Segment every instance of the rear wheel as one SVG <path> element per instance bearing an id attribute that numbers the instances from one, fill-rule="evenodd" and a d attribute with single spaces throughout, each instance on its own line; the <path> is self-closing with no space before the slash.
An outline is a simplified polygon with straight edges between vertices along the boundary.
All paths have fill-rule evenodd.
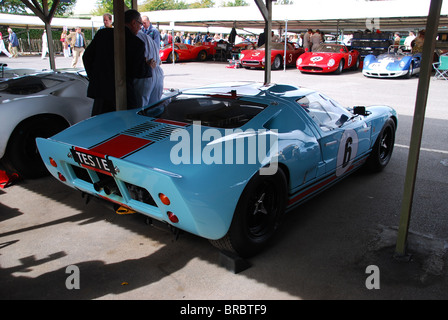
<path id="1" fill-rule="evenodd" d="M 207 52 L 204 50 L 203 50 L 199 52 L 198 56 L 198 60 L 201 61 L 205 61 L 207 58 Z"/>
<path id="2" fill-rule="evenodd" d="M 282 66 L 282 60 L 281 56 L 276 56 L 274 59 L 274 61 L 272 65 L 272 69 L 275 70 L 279 70 Z"/>
<path id="3" fill-rule="evenodd" d="M 287 184 L 285 175 L 280 168 L 274 175 L 261 175 L 258 173 L 252 178 L 244 190 L 238 202 L 231 225 L 227 234 L 222 239 L 210 241 L 213 245 L 223 251 L 234 253 L 244 258 L 252 256 L 263 250 L 272 238 L 279 226 L 281 222 L 286 206 Z"/>
<path id="4" fill-rule="evenodd" d="M 61 131 L 69 126 L 65 121 L 55 117 L 49 116 L 42 116 L 28 119 L 21 123 L 13 132 L 9 140 L 5 156 L 3 163 L 8 170 L 18 173 L 20 177 L 29 178 L 37 178 L 49 174 L 41 158 L 35 141 L 37 137 L 48 138 Z"/>
<path id="5" fill-rule="evenodd" d="M 408 79 L 410 79 L 412 77 L 413 73 L 413 68 L 414 70 L 413 65 L 413 64 L 412 61 L 409 67 L 409 70 L 405 77 Z"/>
<path id="6" fill-rule="evenodd" d="M 360 58 L 358 57 L 355 64 L 352 68 L 354 71 L 358 70 L 360 65 Z"/>
<path id="7" fill-rule="evenodd" d="M 168 57 L 167 60 L 167 62 L 173 62 L 173 52 L 171 52 Z M 178 62 L 179 58 L 178 53 L 176 52 L 174 52 L 174 60 L 175 58 L 174 62 Z"/>
<path id="8" fill-rule="evenodd" d="M 367 161 L 367 165 L 370 170 L 374 172 L 378 172 L 383 170 L 387 165 L 391 158 L 394 146 L 395 138 L 395 123 L 392 119 L 388 119 L 382 129 L 377 139 L 370 155 Z"/>

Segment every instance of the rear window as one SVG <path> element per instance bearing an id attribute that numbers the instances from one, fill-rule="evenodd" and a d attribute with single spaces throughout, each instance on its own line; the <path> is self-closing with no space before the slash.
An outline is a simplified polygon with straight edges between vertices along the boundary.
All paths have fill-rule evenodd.
<path id="1" fill-rule="evenodd" d="M 220 128 L 239 128 L 265 109 L 266 105 L 245 101 L 235 98 L 218 97 L 198 95 L 188 95 L 182 94 L 162 101 L 155 105 L 142 111 L 142 115 L 187 123 L 192 123 L 195 121 L 200 121 L 201 125 Z"/>
<path id="2" fill-rule="evenodd" d="M 63 81 L 59 79 L 51 76 L 26 76 L 13 79 L 0 83 L 0 92 L 6 92 L 10 94 L 23 95 L 34 94 L 51 87 L 57 85 Z"/>

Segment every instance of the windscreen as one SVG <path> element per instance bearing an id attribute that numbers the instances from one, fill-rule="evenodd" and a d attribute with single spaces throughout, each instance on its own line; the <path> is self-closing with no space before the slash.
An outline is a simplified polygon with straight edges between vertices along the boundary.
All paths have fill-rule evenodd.
<path id="1" fill-rule="evenodd" d="M 323 52 L 336 53 L 340 52 L 341 48 L 342 50 L 343 48 L 342 46 L 334 45 L 322 45 L 321 48 L 319 48 L 318 52 Z"/>

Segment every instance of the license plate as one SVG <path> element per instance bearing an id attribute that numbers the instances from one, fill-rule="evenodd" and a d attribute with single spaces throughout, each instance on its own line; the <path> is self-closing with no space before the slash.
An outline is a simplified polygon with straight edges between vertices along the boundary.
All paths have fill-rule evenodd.
<path id="1" fill-rule="evenodd" d="M 71 151 L 74 160 L 83 167 L 87 167 L 107 174 L 115 174 L 115 170 L 112 161 L 104 156 L 100 155 L 93 154 L 77 148 L 72 148 Z"/>

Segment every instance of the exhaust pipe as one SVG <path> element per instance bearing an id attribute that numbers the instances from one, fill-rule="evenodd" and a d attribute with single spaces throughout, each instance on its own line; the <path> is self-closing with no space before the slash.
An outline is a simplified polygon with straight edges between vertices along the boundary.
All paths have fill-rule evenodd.
<path id="1" fill-rule="evenodd" d="M 118 190 L 117 186 L 113 178 L 111 177 L 109 177 L 105 179 L 102 179 L 92 184 L 95 190 L 95 191 L 100 192 L 102 189 L 108 195 Z"/>

